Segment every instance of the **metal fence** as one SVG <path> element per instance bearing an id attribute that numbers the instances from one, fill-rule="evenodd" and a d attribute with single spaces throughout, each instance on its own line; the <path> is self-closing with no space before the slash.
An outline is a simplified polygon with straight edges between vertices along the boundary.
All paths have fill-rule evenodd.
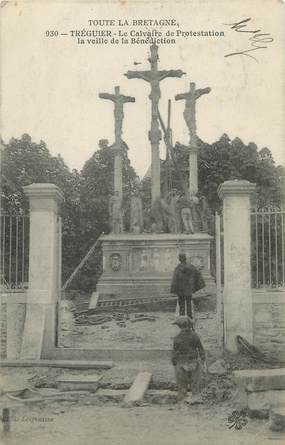
<path id="1" fill-rule="evenodd" d="M 285 233 L 284 228 L 285 212 L 284 208 L 265 208 L 256 210 L 251 213 L 251 237 L 252 241 L 251 246 L 252 287 L 259 288 L 275 288 L 285 286 L 285 264 L 284 260 L 285 248 Z"/>
<path id="2" fill-rule="evenodd" d="M 18 289 L 26 288 L 28 285 L 29 248 L 29 215 L 17 214 L 9 214 L 1 213 L 1 237 L 0 241 L 1 245 L 0 266 L 1 282 L 1 288 Z"/>

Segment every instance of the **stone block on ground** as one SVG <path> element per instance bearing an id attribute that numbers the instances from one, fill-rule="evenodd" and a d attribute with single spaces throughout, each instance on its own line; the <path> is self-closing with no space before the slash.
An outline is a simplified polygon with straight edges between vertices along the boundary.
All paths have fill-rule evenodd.
<path id="1" fill-rule="evenodd" d="M 61 394 L 60 390 L 55 388 L 41 388 L 39 391 L 40 394 L 44 397 L 55 397 Z"/>
<path id="2" fill-rule="evenodd" d="M 285 390 L 285 368 L 280 368 L 276 369 L 253 369 L 237 371 L 233 371 L 233 377 L 236 383 L 242 388 L 248 391 L 255 391 L 278 390 Z"/>
<path id="3" fill-rule="evenodd" d="M 268 418 L 271 404 L 270 396 L 270 392 L 268 391 L 261 391 L 259 392 L 251 392 L 247 394 L 247 401 L 248 409 L 250 417 L 260 418 L 261 419 Z"/>
<path id="4" fill-rule="evenodd" d="M 94 392 L 88 392 L 85 390 L 63 391 L 59 390 L 60 389 L 48 388 L 42 388 L 40 391 L 41 396 L 43 397 L 43 401 L 47 403 L 51 403 L 64 402 L 68 404 L 70 403 L 79 402 L 86 399 L 89 395 L 94 397 Z"/>
<path id="5" fill-rule="evenodd" d="M 176 391 L 166 390 L 148 390 L 145 395 L 144 400 L 149 403 L 154 404 L 162 405 L 167 404 L 175 404 L 177 401 L 177 393 Z"/>
<path id="6" fill-rule="evenodd" d="M 277 405 L 272 407 L 270 413 L 270 423 L 269 428 L 273 431 L 285 431 L 285 404 L 281 405 Z"/>
<path id="7" fill-rule="evenodd" d="M 150 372 L 140 372 L 136 377 L 132 385 L 128 391 L 124 400 L 124 403 L 128 405 L 131 404 L 135 404 L 142 401 L 144 397 L 146 391 L 150 383 L 152 375 Z"/>
<path id="8" fill-rule="evenodd" d="M 228 374 L 227 373 L 227 369 L 225 361 L 222 359 L 216 361 L 208 367 L 208 370 L 209 374 L 222 375 Z"/>
<path id="9" fill-rule="evenodd" d="M 98 388 L 100 380 L 103 377 L 98 375 L 94 374 L 92 375 L 66 375 L 60 376 L 57 380 L 57 384 L 58 388 L 62 391 L 67 391 L 82 390 L 91 391 L 95 392 Z"/>
<path id="10" fill-rule="evenodd" d="M 126 394 L 126 390 L 121 390 L 103 389 L 99 389 L 97 393 L 96 394 L 96 398 L 99 402 L 103 402 L 105 403 L 107 402 L 118 403 L 122 402 Z"/>
<path id="11" fill-rule="evenodd" d="M 99 297 L 99 292 L 93 292 L 91 296 L 91 298 L 89 304 L 88 309 L 95 309 L 97 306 L 98 301 Z"/>
<path id="12" fill-rule="evenodd" d="M 162 405 L 175 404 L 177 400 L 177 392 L 169 390 L 147 390 L 144 396 L 143 401 L 150 404 L 158 405 Z M 101 387 L 94 396 L 94 402 L 97 401 L 103 403 L 118 403 L 123 402 L 127 392 L 127 390 L 102 389 Z"/>
<path id="13" fill-rule="evenodd" d="M 267 391 L 247 392 L 247 406 L 251 417 L 262 418 L 268 418 L 270 410 L 273 406 L 285 405 L 285 391 L 280 390 L 275 390 L 271 391 Z"/>

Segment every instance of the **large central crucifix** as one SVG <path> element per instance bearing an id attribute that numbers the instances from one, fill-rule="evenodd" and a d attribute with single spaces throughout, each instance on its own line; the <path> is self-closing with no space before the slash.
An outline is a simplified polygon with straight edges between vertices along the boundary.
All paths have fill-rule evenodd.
<path id="1" fill-rule="evenodd" d="M 103 93 L 99 93 L 99 97 L 103 99 L 111 100 L 114 104 L 114 114 L 115 136 L 115 148 L 114 171 L 114 193 L 118 192 L 120 199 L 122 199 L 123 190 L 122 177 L 122 127 L 124 116 L 123 107 L 125 103 L 135 102 L 135 97 L 127 96 L 120 94 L 120 87 L 115 85 L 115 94 Z"/>
<path id="2" fill-rule="evenodd" d="M 160 87 L 159 83 L 164 79 L 170 77 L 181 77 L 185 73 L 181 70 L 158 70 L 158 47 L 154 44 L 150 46 L 151 55 L 148 60 L 152 68 L 148 71 L 129 71 L 124 75 L 129 79 L 142 79 L 150 83 L 151 89 L 149 97 L 151 101 L 151 128 L 149 132 L 149 138 L 151 145 L 151 167 L 152 189 L 152 203 L 158 198 L 160 198 L 160 162 L 159 143 L 161 139 L 161 132 L 159 128 L 158 107 L 159 100 L 161 96 Z"/>

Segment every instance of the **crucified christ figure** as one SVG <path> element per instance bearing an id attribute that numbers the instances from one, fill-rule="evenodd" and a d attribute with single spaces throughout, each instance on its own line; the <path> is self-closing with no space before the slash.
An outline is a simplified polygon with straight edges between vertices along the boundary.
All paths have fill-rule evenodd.
<path id="1" fill-rule="evenodd" d="M 175 95 L 175 100 L 185 100 L 185 109 L 183 114 L 186 123 L 189 130 L 190 140 L 190 145 L 195 146 L 197 141 L 196 122 L 196 102 L 198 98 L 205 94 L 209 94 L 212 88 L 197 89 L 194 82 L 190 82 L 190 88 L 189 92 Z"/>

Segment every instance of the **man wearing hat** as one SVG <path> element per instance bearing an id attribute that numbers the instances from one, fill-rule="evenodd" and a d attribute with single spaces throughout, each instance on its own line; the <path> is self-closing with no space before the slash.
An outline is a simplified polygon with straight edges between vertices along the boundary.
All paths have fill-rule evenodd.
<path id="1" fill-rule="evenodd" d="M 205 287 L 205 283 L 201 274 L 197 268 L 191 264 L 187 264 L 186 259 L 185 253 L 179 253 L 179 259 L 180 263 L 175 269 L 172 280 L 171 287 L 170 291 L 178 296 L 179 311 L 179 315 L 186 315 L 193 318 L 191 303 L 192 299 L 192 294 L 197 291 Z M 186 305 L 186 311 L 184 310 Z"/>
<path id="2" fill-rule="evenodd" d="M 174 339 L 171 361 L 175 368 L 175 376 L 178 390 L 177 399 L 178 402 L 183 400 L 187 397 L 188 388 L 192 393 L 199 392 L 200 379 L 202 368 L 201 370 L 200 360 L 202 361 L 202 365 L 205 370 L 207 369 L 206 363 L 205 352 L 200 339 L 198 335 L 194 331 L 193 321 L 188 316 L 180 316 L 173 324 L 177 325 L 181 330 L 179 334 Z"/>

